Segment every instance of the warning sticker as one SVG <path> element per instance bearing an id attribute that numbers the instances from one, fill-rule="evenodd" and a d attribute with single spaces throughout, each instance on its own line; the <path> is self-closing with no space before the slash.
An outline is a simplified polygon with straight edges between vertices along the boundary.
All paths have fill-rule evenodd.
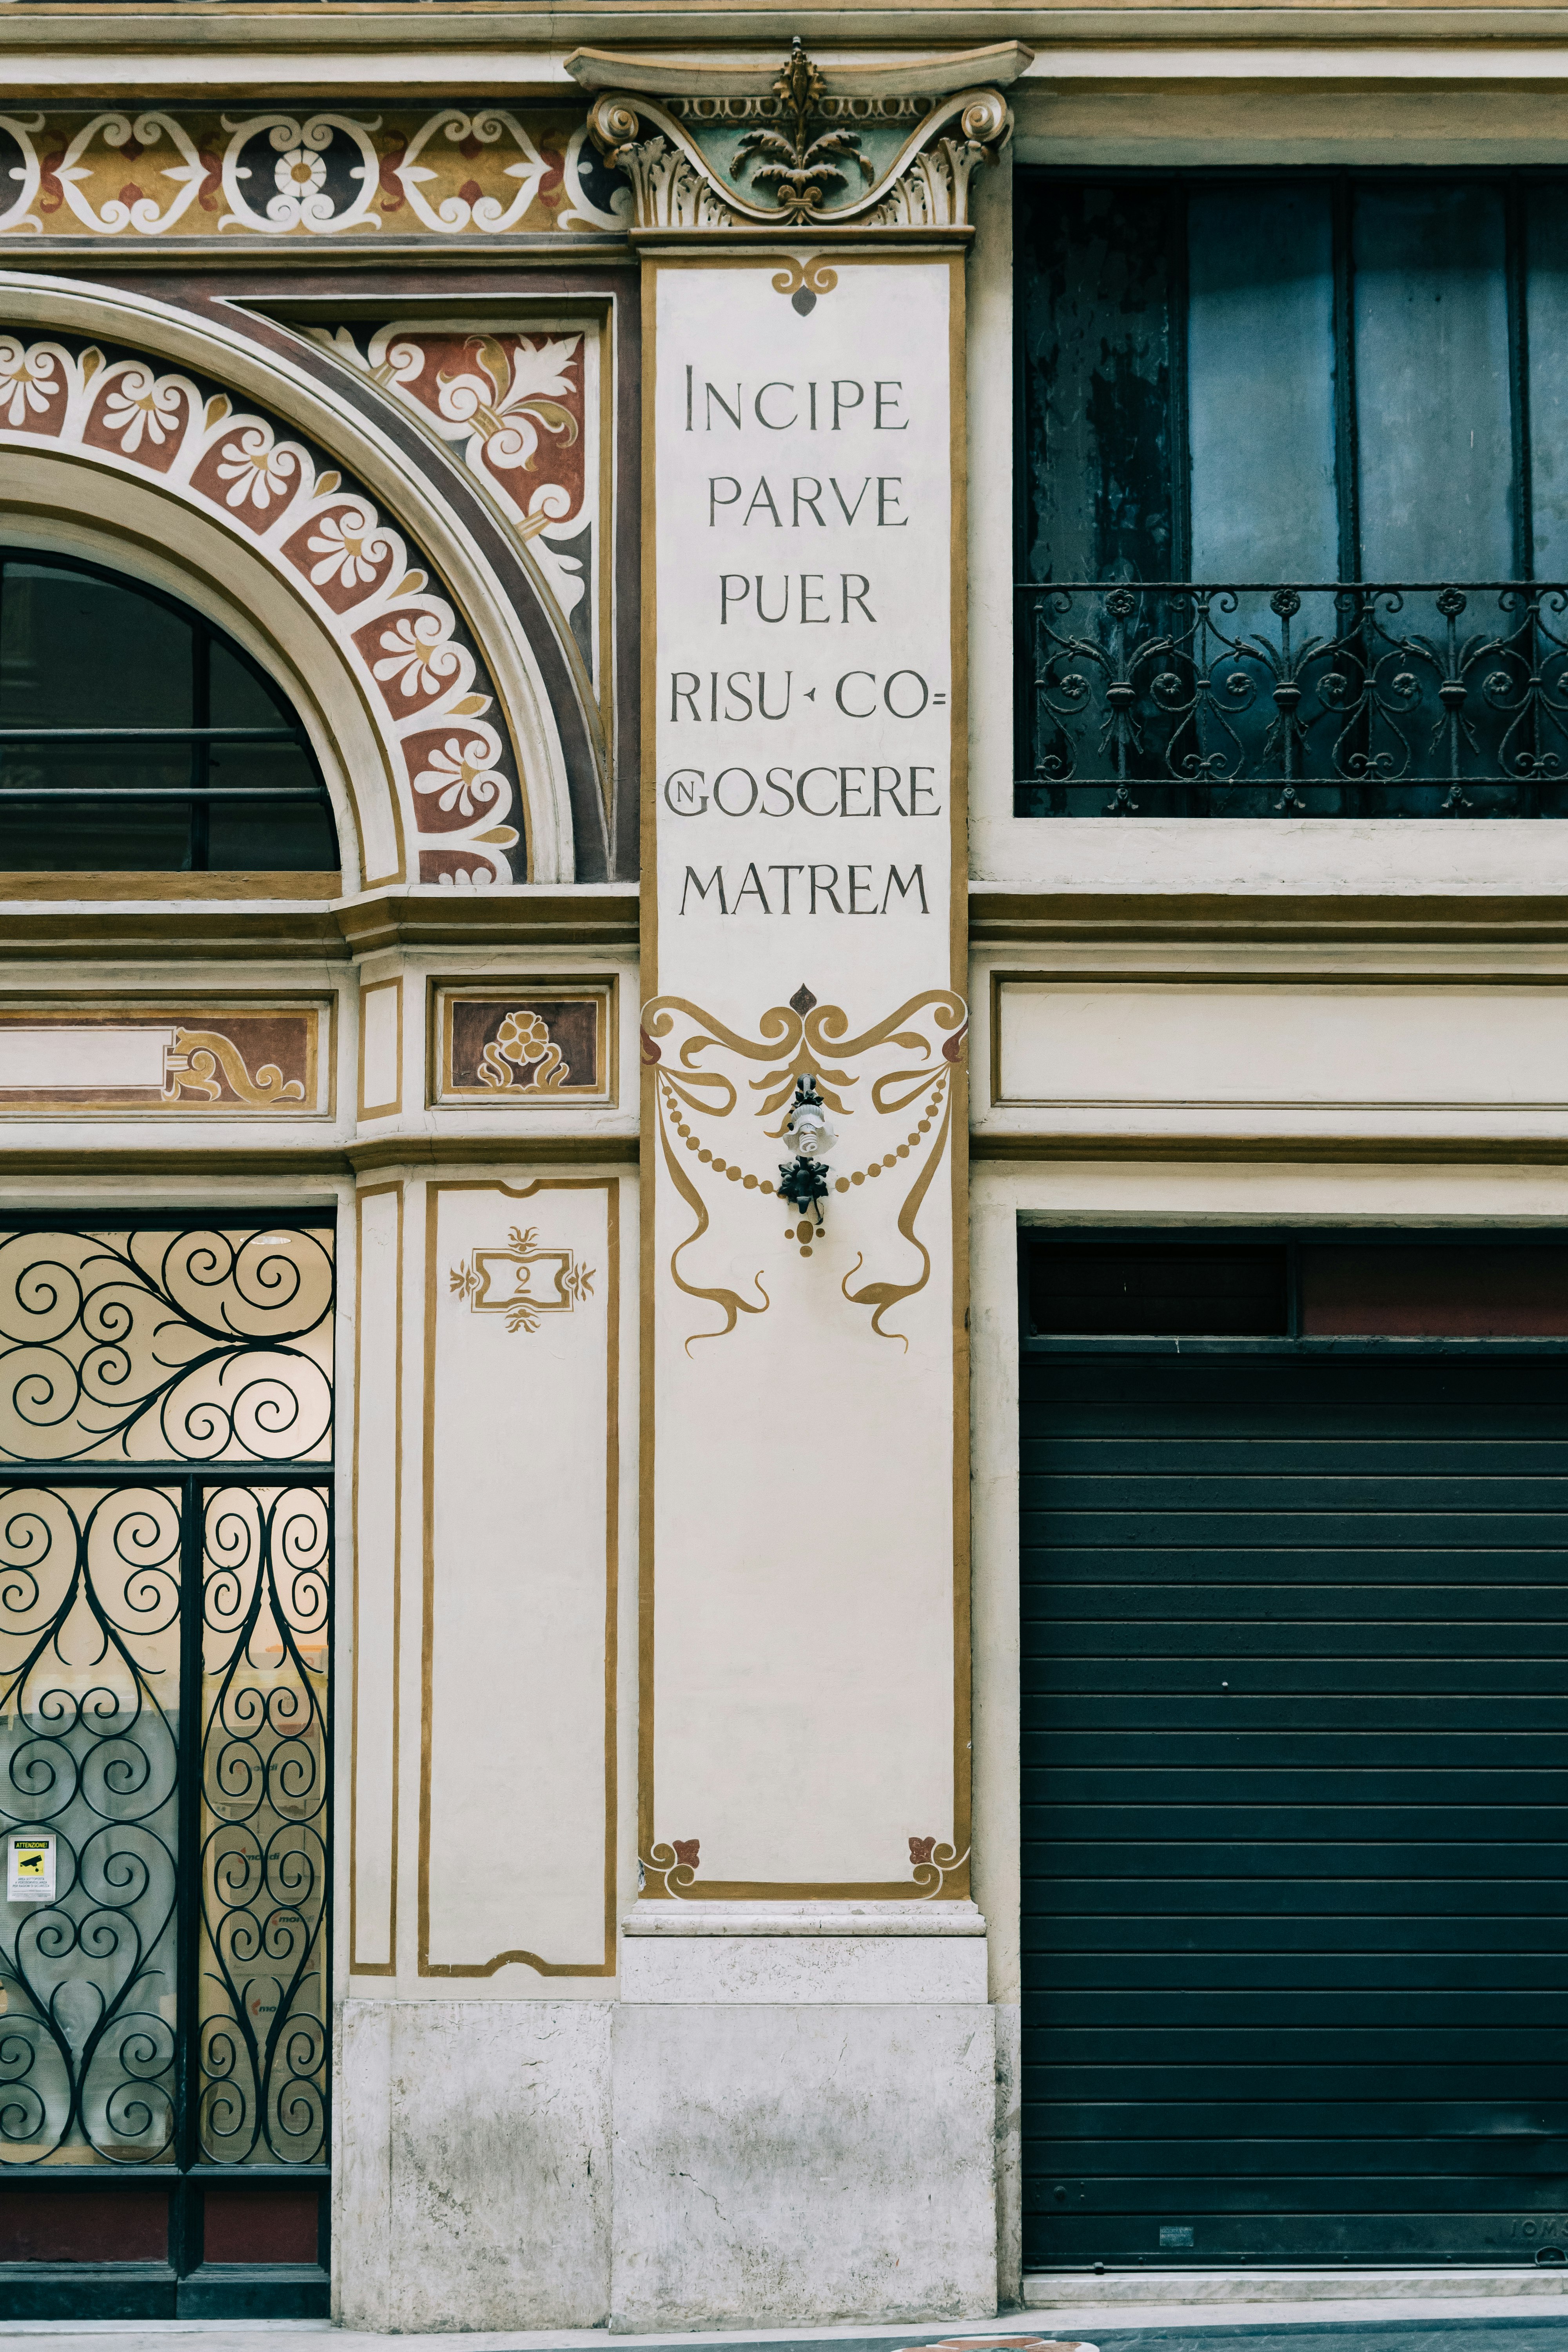
<path id="1" fill-rule="evenodd" d="M 56 1838 L 51 1834 L 28 1836 L 14 1834 L 7 1839 L 7 1899 L 12 1902 L 53 1901 L 56 1894 Z"/>

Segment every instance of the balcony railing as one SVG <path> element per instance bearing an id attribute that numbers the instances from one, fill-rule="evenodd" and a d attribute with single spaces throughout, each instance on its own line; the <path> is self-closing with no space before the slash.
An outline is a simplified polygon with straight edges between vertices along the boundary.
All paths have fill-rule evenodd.
<path id="1" fill-rule="evenodd" d="M 1538 583 L 1064 583 L 1017 588 L 1017 814 L 1025 816 L 1568 817 L 1568 585 Z"/>

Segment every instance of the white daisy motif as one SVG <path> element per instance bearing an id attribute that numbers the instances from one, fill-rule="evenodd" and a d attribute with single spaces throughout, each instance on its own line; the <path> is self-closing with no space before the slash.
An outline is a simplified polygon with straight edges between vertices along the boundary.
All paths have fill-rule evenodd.
<path id="1" fill-rule="evenodd" d="M 385 657 L 374 664 L 374 675 L 384 683 L 400 679 L 403 696 L 410 698 L 422 692 L 434 691 L 458 670 L 459 657 L 456 648 L 443 642 L 444 625 L 439 614 L 424 611 L 416 615 L 400 614 L 393 627 L 381 635 L 379 642 Z"/>
<path id="2" fill-rule="evenodd" d="M 430 753 L 430 766 L 415 778 L 416 792 L 436 795 L 439 809 L 469 816 L 489 806 L 504 788 L 504 782 L 492 772 L 488 745 L 481 740 L 470 739 L 466 744 L 454 737 Z"/>
<path id="3" fill-rule="evenodd" d="M 275 184 L 280 193 L 298 198 L 318 192 L 326 184 L 327 168 L 324 157 L 298 146 L 281 155 L 274 168 Z"/>
<path id="4" fill-rule="evenodd" d="M 110 391 L 101 417 L 106 429 L 120 436 L 124 455 L 132 456 L 140 448 L 144 436 L 154 448 L 177 434 L 182 405 L 179 389 L 168 382 L 159 383 L 148 371 L 135 370 L 122 377 L 119 388 Z"/>
<path id="5" fill-rule="evenodd" d="M 318 587 L 334 583 L 348 590 L 372 582 L 388 550 L 385 539 L 375 534 L 372 517 L 363 511 L 351 509 L 321 516 L 314 535 L 307 541 L 308 551 L 320 559 L 311 568 L 310 577 Z"/>
<path id="6" fill-rule="evenodd" d="M 62 387 L 57 377 L 57 361 L 48 352 L 37 350 L 27 353 L 15 341 L 0 346 L 0 408 L 5 422 L 15 429 L 25 425 L 30 414 L 46 415 L 49 402 L 58 397 Z"/>
<path id="7" fill-rule="evenodd" d="M 232 485 L 225 494 L 226 505 L 237 510 L 249 502 L 264 512 L 275 499 L 286 499 L 299 461 L 289 450 L 275 447 L 269 428 L 260 423 L 243 431 L 238 440 L 224 445 L 218 476 Z"/>

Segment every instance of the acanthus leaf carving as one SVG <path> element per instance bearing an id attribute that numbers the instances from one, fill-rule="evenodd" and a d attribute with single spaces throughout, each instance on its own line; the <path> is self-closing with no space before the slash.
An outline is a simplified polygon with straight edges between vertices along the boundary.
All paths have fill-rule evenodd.
<path id="1" fill-rule="evenodd" d="M 588 131 L 611 167 L 624 172 L 632 187 L 635 228 L 642 231 L 849 226 L 864 229 L 962 230 L 968 227 L 969 187 L 974 170 L 995 158 L 1011 134 L 1012 114 L 999 90 L 977 87 L 926 100 L 903 96 L 854 100 L 826 95 L 823 75 L 797 38 L 771 97 L 654 99 L 626 89 L 603 91 L 590 111 Z M 716 142 L 729 124 L 749 125 L 726 156 Z"/>

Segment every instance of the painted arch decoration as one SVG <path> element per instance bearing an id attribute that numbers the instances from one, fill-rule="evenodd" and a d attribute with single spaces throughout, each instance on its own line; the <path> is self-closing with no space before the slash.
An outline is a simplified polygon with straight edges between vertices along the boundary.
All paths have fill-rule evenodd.
<path id="1" fill-rule="evenodd" d="M 124 346 L 68 334 L 35 336 L 0 326 L 0 447 L 55 446 L 125 474 L 149 479 L 252 545 L 315 613 L 357 679 L 384 743 L 419 882 L 467 888 L 505 885 L 527 877 L 522 782 L 492 677 L 430 562 L 363 487 L 308 440 L 261 409 L 240 405 L 219 383 Z"/>

